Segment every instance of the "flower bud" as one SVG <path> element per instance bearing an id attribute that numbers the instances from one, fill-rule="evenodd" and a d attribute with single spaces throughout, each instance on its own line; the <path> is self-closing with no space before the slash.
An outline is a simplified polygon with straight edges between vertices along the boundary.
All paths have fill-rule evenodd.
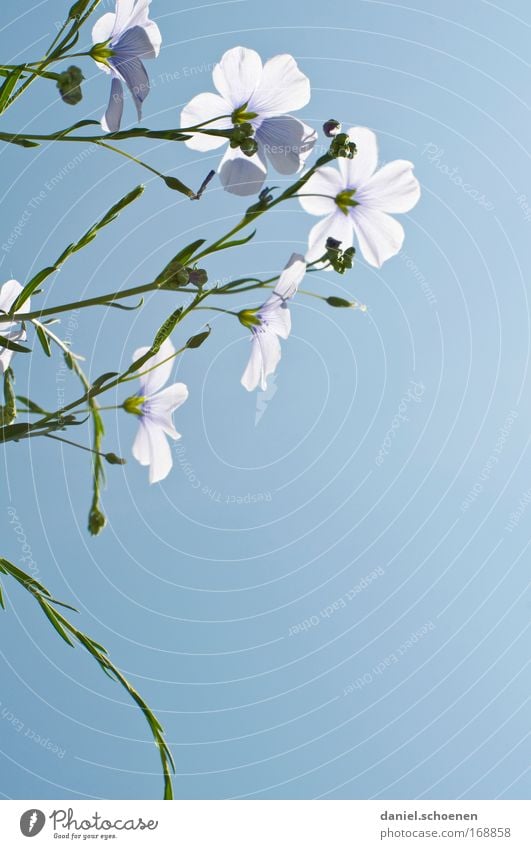
<path id="1" fill-rule="evenodd" d="M 323 126 L 323 131 L 325 135 L 329 138 L 333 138 L 338 135 L 341 131 L 341 123 L 333 119 L 329 119 Z"/>
<path id="2" fill-rule="evenodd" d="M 105 515 L 100 511 L 98 507 L 94 507 L 90 510 L 88 524 L 88 529 L 90 533 L 94 536 L 98 535 L 102 531 L 106 525 L 107 521 Z"/>
<path id="3" fill-rule="evenodd" d="M 187 269 L 189 276 L 189 283 L 201 289 L 207 282 L 208 278 L 207 272 L 203 269 Z"/>
<path id="4" fill-rule="evenodd" d="M 246 156 L 250 157 L 257 153 L 258 149 L 258 145 L 254 138 L 248 138 L 244 139 L 240 145 L 241 150 Z"/>
<path id="5" fill-rule="evenodd" d="M 105 454 L 105 459 L 109 464 L 114 465 L 122 465 L 126 464 L 126 460 L 117 456 L 115 453 L 112 452 Z"/>
<path id="6" fill-rule="evenodd" d="M 81 83 L 84 77 L 81 71 L 77 66 L 71 65 L 64 71 L 60 73 L 56 84 L 61 96 L 62 100 L 69 105 L 75 105 L 81 101 L 82 97 Z"/>
<path id="7" fill-rule="evenodd" d="M 335 158 L 345 158 L 352 159 L 357 151 L 355 143 L 350 141 L 347 133 L 338 133 L 333 139 L 328 153 Z"/>
<path id="8" fill-rule="evenodd" d="M 194 349 L 200 347 L 210 334 L 211 330 L 209 326 L 208 329 L 193 336 L 187 340 L 185 348 Z"/>

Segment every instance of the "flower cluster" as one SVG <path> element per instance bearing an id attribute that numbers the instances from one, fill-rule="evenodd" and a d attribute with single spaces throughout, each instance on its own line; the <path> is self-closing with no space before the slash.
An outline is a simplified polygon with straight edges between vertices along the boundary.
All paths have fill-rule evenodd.
<path id="1" fill-rule="evenodd" d="M 281 344 L 291 333 L 291 306 L 296 296 L 318 298 L 329 307 L 366 310 L 356 299 L 318 291 L 326 277 L 313 272 L 323 270 L 345 275 L 353 268 L 357 248 L 368 266 L 378 269 L 401 250 L 405 231 L 394 215 L 411 211 L 421 194 L 411 161 L 394 160 L 378 168 L 378 145 L 374 131 L 359 125 L 345 131 L 338 120 L 328 119 L 321 128 L 325 152 L 312 160 L 319 132 L 295 115 L 310 103 L 310 81 L 291 54 L 278 54 L 264 61 L 256 51 L 240 45 L 226 51 L 212 71 L 213 91 L 199 93 L 180 111 L 180 126 L 154 130 L 141 126 L 121 130 L 127 89 L 131 96 L 139 122 L 151 85 L 144 61 L 159 57 L 163 37 L 150 15 L 151 0 L 116 0 L 115 11 L 103 14 L 92 28 L 92 47 L 87 53 L 70 53 L 79 38 L 79 30 L 98 5 L 100 0 L 76 0 L 42 60 L 16 65 L 1 65 L 0 115 L 37 80 L 53 80 L 63 103 L 70 109 L 82 101 L 83 70 L 70 63 L 57 73 L 49 71 L 53 63 L 84 55 L 110 77 L 110 99 L 101 120 L 86 119 L 52 134 L 0 133 L 0 141 L 30 149 L 44 142 L 93 144 L 126 158 L 162 180 L 167 188 L 199 202 L 216 174 L 224 190 L 238 197 L 255 196 L 236 224 L 225 234 L 210 241 L 203 235 L 177 252 L 151 282 L 69 303 L 49 305 L 53 298 L 46 291 L 46 305 L 35 309 L 36 299 L 71 255 L 91 245 L 97 234 L 143 194 L 145 186 L 138 185 L 110 208 L 79 240 L 71 242 L 54 262 L 39 271 L 24 285 L 12 279 L 0 287 L 0 373 L 5 401 L 0 407 L 0 442 L 14 442 L 43 435 L 90 453 L 92 464 L 92 493 L 88 525 L 91 534 L 101 533 L 107 522 L 101 503 L 105 463 L 118 467 L 126 461 L 103 448 L 105 433 L 103 414 L 109 409 L 126 411 L 138 422 L 131 454 L 148 471 L 151 484 L 165 480 L 173 465 L 170 440 L 180 439 L 172 416 L 189 397 L 186 384 L 169 382 L 176 357 L 203 345 L 212 333 L 208 324 L 177 349 L 172 342 L 187 317 L 196 310 L 216 310 L 237 320 L 249 336 L 250 354 L 240 381 L 246 391 L 265 390 L 281 359 Z M 71 336 L 57 329 L 60 314 L 95 307 L 141 310 L 146 292 L 156 298 L 159 291 L 171 292 L 171 301 L 186 297 L 162 322 L 150 345 L 136 349 L 130 366 L 124 372 L 108 371 L 93 379 L 83 371 L 83 357 L 72 351 Z M 208 264 L 219 253 L 252 242 L 259 217 L 295 199 L 304 211 L 319 219 L 310 230 L 305 254 L 293 252 L 283 270 L 267 279 L 235 275 L 211 285 Z M 170 774 L 173 762 L 159 722 L 99 644 L 84 635 L 67 620 L 46 588 L 0 557 L 0 575 L 10 575 L 31 593 L 65 642 L 81 644 L 125 689 L 144 713 L 159 753 L 165 783 L 164 798 L 173 798 Z M 16 395 L 12 357 L 27 354 L 27 327 L 35 330 L 35 340 L 48 358 L 57 350 L 81 388 L 81 396 L 50 411 L 32 398 Z M 208 172 L 196 190 L 118 147 L 116 143 L 137 138 L 157 139 L 172 144 L 182 142 L 195 154 L 221 152 L 216 169 Z M 138 391 L 114 406 L 100 406 L 100 396 L 138 378 Z M 247 305 L 250 291 L 255 291 L 259 306 L 226 309 L 227 297 L 244 297 Z M 89 446 L 63 436 L 66 430 L 81 433 L 88 418 L 91 426 Z M 300 286 L 304 277 L 314 285 L 310 291 Z M 120 302 L 135 297 L 134 305 Z"/>

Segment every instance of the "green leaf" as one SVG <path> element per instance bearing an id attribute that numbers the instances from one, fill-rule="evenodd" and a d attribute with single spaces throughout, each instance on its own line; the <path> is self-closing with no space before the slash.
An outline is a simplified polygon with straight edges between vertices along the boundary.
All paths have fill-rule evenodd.
<path id="1" fill-rule="evenodd" d="M 224 242 L 219 246 L 219 250 L 234 247 L 244 245 L 254 238 L 257 230 L 253 230 L 250 235 L 241 239 L 229 241 L 230 242 Z"/>
<path id="2" fill-rule="evenodd" d="M 56 261 L 54 265 L 46 267 L 40 271 L 28 282 L 11 307 L 10 314 L 15 314 L 46 278 L 58 270 L 65 261 L 73 254 L 88 245 L 96 236 L 99 231 L 113 221 L 123 209 L 138 198 L 144 192 L 144 185 L 139 185 L 122 198 L 107 211 L 104 216 L 85 233 L 78 242 L 69 244 Z"/>
<path id="3" fill-rule="evenodd" d="M 0 335 L 0 347 L 5 348 L 12 351 L 22 353 L 30 353 L 31 349 L 21 345 L 6 337 Z"/>
<path id="4" fill-rule="evenodd" d="M 0 114 L 3 113 L 9 104 L 10 97 L 18 81 L 24 72 L 25 69 L 23 65 L 15 68 L 5 80 L 0 89 Z"/>
<path id="5" fill-rule="evenodd" d="M 51 358 L 52 354 L 49 340 L 44 331 L 39 325 L 36 325 L 37 336 L 40 343 L 46 356 Z"/>
<path id="6" fill-rule="evenodd" d="M 43 599 L 38 598 L 39 605 L 50 622 L 55 629 L 64 641 L 72 647 L 74 647 L 74 643 L 71 640 L 51 607 L 42 600 Z"/>
<path id="7" fill-rule="evenodd" d="M 100 388 L 103 384 L 115 377 L 120 373 L 117 372 L 108 372 L 101 375 L 93 381 L 90 391 L 92 394 L 96 390 Z"/>
<path id="8" fill-rule="evenodd" d="M 46 415 L 47 411 L 42 408 L 26 396 L 17 395 L 17 400 L 23 404 L 32 412 L 36 413 L 40 415 Z"/>
<path id="9" fill-rule="evenodd" d="M 186 266 L 196 252 L 206 241 L 206 239 L 198 239 L 188 245 L 184 248 L 174 257 L 173 262 L 179 262 Z"/>

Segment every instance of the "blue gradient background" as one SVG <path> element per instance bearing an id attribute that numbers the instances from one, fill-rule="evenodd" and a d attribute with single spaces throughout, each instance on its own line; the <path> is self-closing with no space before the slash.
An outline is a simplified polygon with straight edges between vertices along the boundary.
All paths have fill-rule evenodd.
<path id="1" fill-rule="evenodd" d="M 103 644 L 160 715 L 177 761 L 176 796 L 183 798 L 527 798 L 529 791 L 528 575 L 531 510 L 509 531 L 509 518 L 531 486 L 528 268 L 531 223 L 518 197 L 531 194 L 528 163 L 529 7 L 526 2 L 366 2 L 223 2 L 188 8 L 166 0 L 153 0 L 152 13 L 163 33 L 163 51 L 149 67 L 154 87 L 145 109 L 145 124 L 177 127 L 181 107 L 195 94 L 212 88 L 210 68 L 226 49 L 241 43 L 267 56 L 292 52 L 312 81 L 312 103 L 299 115 L 317 128 L 329 117 L 374 128 L 379 135 L 381 160 L 412 159 L 424 193 L 416 209 L 401 218 L 406 230 L 404 252 L 376 271 L 359 258 L 354 272 L 344 278 L 322 274 L 307 283 L 316 290 L 360 299 L 368 313 L 334 310 L 302 296 L 292 308 L 293 328 L 271 396 L 257 424 L 257 399 L 238 384 L 249 349 L 244 329 L 228 317 L 211 313 L 213 332 L 205 346 L 182 357 L 176 374 L 190 386 L 190 399 L 177 416 L 176 468 L 163 485 L 149 488 L 145 471 L 134 463 L 110 469 L 104 500 L 110 526 L 96 541 L 85 530 L 90 484 L 89 462 L 75 450 L 39 440 L 3 451 L 2 554 L 21 564 L 21 548 L 7 509 L 14 508 L 43 581 L 56 596 L 80 608 L 79 625 Z M 7 798 L 158 798 L 162 789 L 157 757 L 142 716 L 84 653 L 62 644 L 25 592 L 7 584 L 8 610 L 1 617 L 0 792 Z M 2 244 L 27 210 L 25 225 L 10 250 L 1 249 L 2 276 L 28 280 L 123 194 L 148 175 L 146 195 L 63 269 L 40 301 L 49 304 L 149 281 L 181 246 L 196 237 L 220 235 L 236 221 L 246 202 L 223 193 L 215 181 L 200 204 L 190 204 L 135 166 L 104 151 L 87 151 L 82 165 L 71 164 L 84 145 L 55 145 L 32 150 L 1 149 Z M 95 310 L 61 322 L 93 376 L 124 367 L 136 346 L 147 344 L 175 301 L 161 292 L 136 313 Z M 253 244 L 207 263 L 211 279 L 276 272 L 293 250 L 304 251 L 312 219 L 293 201 L 263 220 Z M 53 85 L 37 85 L 3 119 L 3 129 L 54 130 L 83 117 L 100 117 L 108 96 L 108 79 L 84 59 L 84 102 L 73 110 L 57 100 Z M 2 51 L 6 61 L 38 58 L 70 4 L 25 1 L 2 10 Z M 127 143 L 162 170 L 197 186 L 219 155 L 197 155 L 180 144 Z M 45 404 L 57 401 L 61 361 L 47 362 L 36 345 L 34 356 L 16 358 L 18 390 Z M 107 413 L 108 448 L 129 457 L 135 422 Z M 411 402 L 381 466 L 375 460 L 412 381 L 423 384 L 419 403 Z M 382 573 L 343 607 L 338 600 L 375 569 Z M 65 750 L 61 758 L 37 745 L 28 728 Z M 480 479 L 510 414 L 497 463 Z M 202 326 L 202 312 L 176 335 L 176 344 Z M 319 623 L 290 637 L 290 628 L 307 619 Z M 478 481 L 483 488 L 467 509 L 461 505 Z M 428 632 L 400 654 L 400 647 L 422 627 Z"/>

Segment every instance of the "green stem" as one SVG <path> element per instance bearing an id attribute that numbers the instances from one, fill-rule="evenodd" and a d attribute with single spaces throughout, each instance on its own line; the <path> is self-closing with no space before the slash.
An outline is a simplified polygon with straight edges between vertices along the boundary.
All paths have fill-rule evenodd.
<path id="1" fill-rule="evenodd" d="M 31 594 L 56 631 L 68 645 L 74 647 L 76 642 L 93 657 L 103 671 L 122 686 L 142 712 L 149 726 L 151 734 L 159 754 L 164 782 L 164 800 L 173 800 L 172 774 L 175 770 L 173 758 L 164 734 L 164 730 L 156 716 L 148 705 L 119 669 L 111 660 L 106 649 L 87 635 L 75 627 L 56 607 L 67 608 L 77 613 L 78 611 L 70 605 L 59 601 L 52 596 L 45 586 L 4 558 L 0 558 L 0 572 L 12 578 L 29 593 Z M 5 609 L 4 596 L 0 585 L 0 606 Z"/>

